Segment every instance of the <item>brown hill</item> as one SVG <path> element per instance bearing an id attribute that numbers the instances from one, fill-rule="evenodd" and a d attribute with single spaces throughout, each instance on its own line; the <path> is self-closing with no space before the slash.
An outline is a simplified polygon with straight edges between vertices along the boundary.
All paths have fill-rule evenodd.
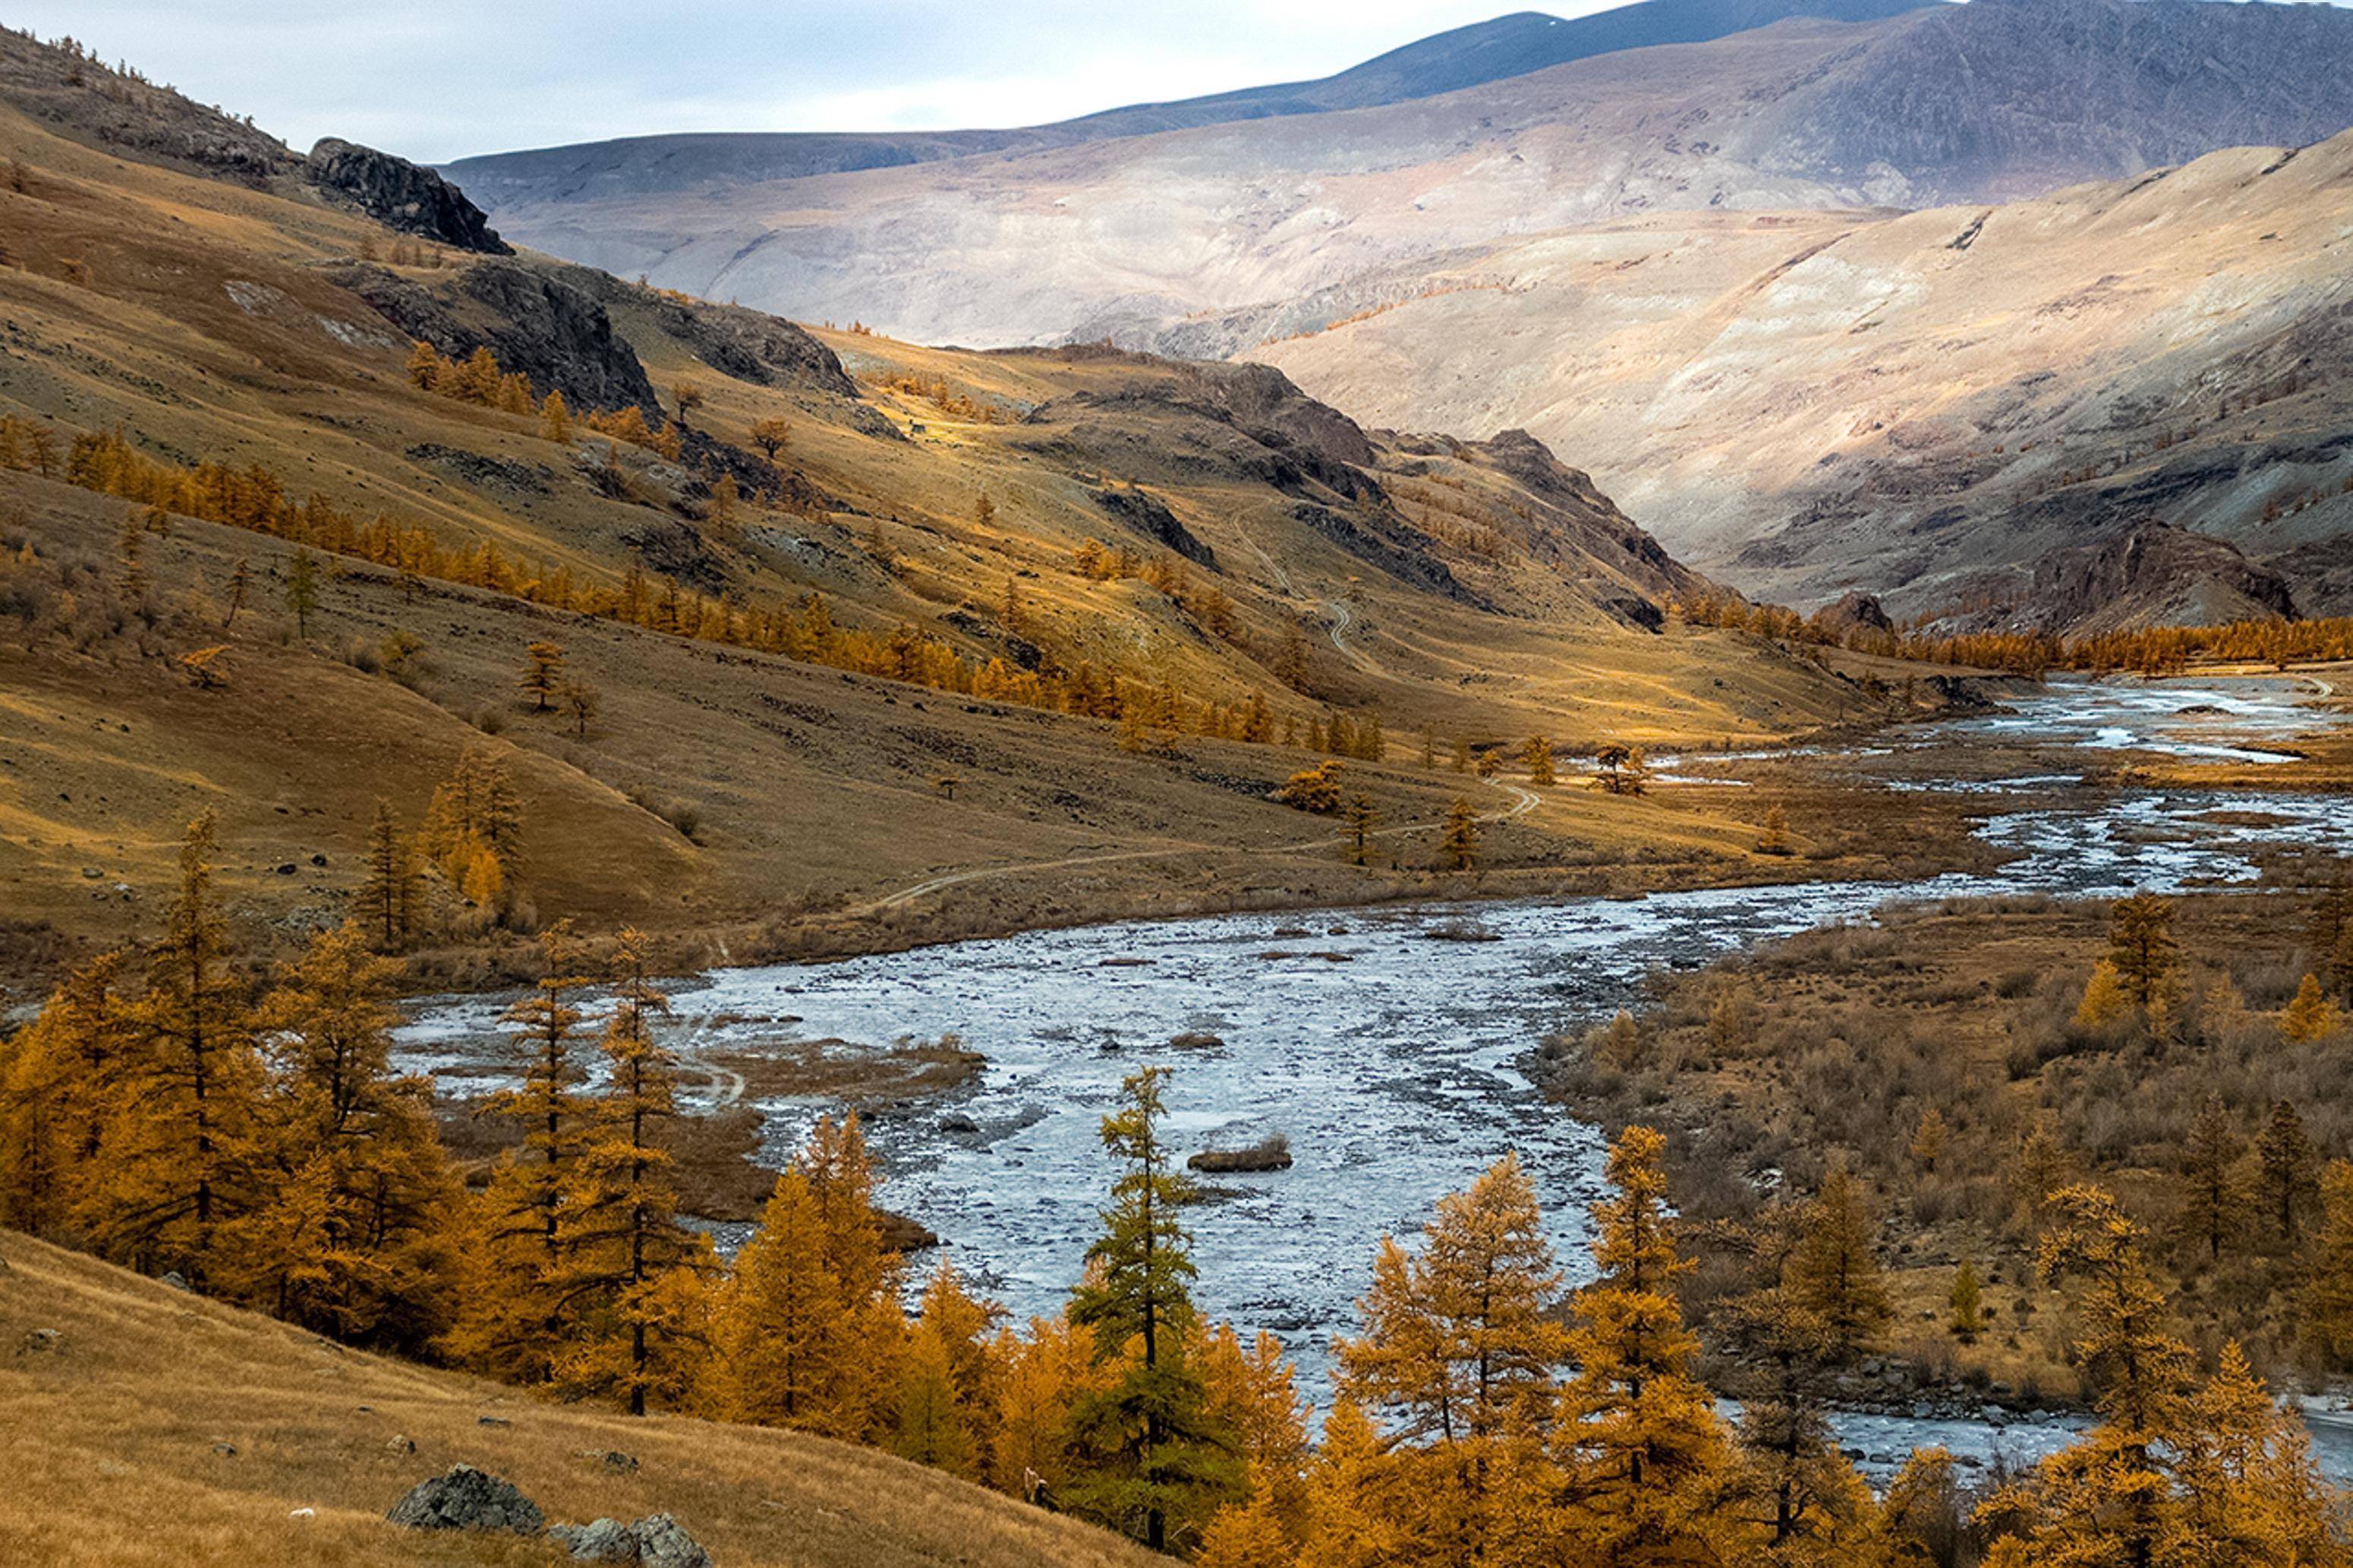
<path id="1" fill-rule="evenodd" d="M 1746 866 L 1754 835 L 1719 797 L 1618 806 L 1577 791 L 1545 798 L 1414 766 L 1425 728 L 1440 742 L 1767 740 L 1886 710 L 1852 681 L 1745 637 L 1660 624 L 1662 605 L 1696 582 L 1590 484 L 1526 437 L 1476 445 L 1364 430 L 1271 371 L 1074 350 L 981 355 L 801 328 L 530 257 L 478 256 L 389 230 L 315 194 L 125 158 L 0 110 L 0 300 L 12 353 L 0 366 L 0 868 L 10 952 L 33 965 L 153 925 L 179 827 L 199 808 L 219 813 L 227 885 L 259 951 L 343 914 L 379 797 L 410 825 L 469 746 L 505 758 L 524 799 L 523 915 L 637 922 L 680 938 L 676 962 L 812 952 L 1120 912 L 1382 896 L 1428 885 L 1426 832 L 1466 789 L 1498 817 L 1487 850 L 1500 874 L 1651 878 Z M 1354 763 L 1388 824 L 1383 869 L 1348 868 L 1329 828 L 1267 800 L 1303 753 L 1234 738 L 1252 702 L 1302 739 L 1333 712 L 1383 719 L 1387 757 Z M 685 417 L 675 456 L 414 384 L 409 334 L 457 359 L 481 348 L 583 416 Z M 585 722 L 538 710 L 515 689 L 527 641 L 556 640 L 597 703 Z M 302 540 L 335 555 L 300 619 L 287 607 Z M 1108 711 L 1112 679 L 1157 716 L 1125 747 Z M 466 979 L 473 956 L 453 955 L 421 977 Z M 171 508 L 122 499 L 164 482 Z M 829 629 L 809 655 L 812 594 Z M 772 462 L 754 436 L 786 423 Z M 1090 539 L 1109 566 L 1080 570 Z"/>
<path id="2" fill-rule="evenodd" d="M 254 1564 L 545 1563 L 561 1558 L 551 1543 L 458 1531 L 426 1536 L 388 1524 L 384 1514 L 415 1483 L 462 1462 L 512 1480 L 555 1522 L 669 1512 L 726 1568 L 910 1568 L 955 1562 L 977 1568 L 1135 1568 L 1163 1561 L 1103 1531 L 880 1453 L 794 1434 L 659 1416 L 642 1419 L 538 1400 L 510 1388 L 375 1356 L 10 1232 L 0 1232 L 0 1455 L 8 1467 L 10 1540 L 0 1559 L 87 1568 L 231 1561 Z"/>

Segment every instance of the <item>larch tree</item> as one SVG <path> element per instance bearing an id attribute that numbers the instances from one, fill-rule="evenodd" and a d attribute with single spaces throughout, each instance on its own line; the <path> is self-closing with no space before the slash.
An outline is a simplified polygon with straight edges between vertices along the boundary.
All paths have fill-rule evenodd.
<path id="1" fill-rule="evenodd" d="M 1553 1312 L 1561 1277 L 1544 1231 L 1534 1188 L 1514 1156 L 1506 1155 L 1463 1192 L 1440 1199 L 1416 1256 L 1386 1238 L 1377 1258 L 1373 1284 L 1359 1303 L 1363 1333 L 1335 1342 L 1341 1397 L 1388 1419 L 1396 1446 L 1394 1488 L 1383 1521 L 1419 1562 L 1464 1563 L 1536 1550 L 1542 1524 L 1530 1500 L 1546 1490 L 1543 1436 L 1569 1338 Z"/>
<path id="2" fill-rule="evenodd" d="M 575 997 L 590 984 L 569 921 L 559 921 L 539 936 L 541 974 L 530 994 L 508 1007 L 501 1020 L 524 1066 L 520 1084 L 491 1098 L 483 1111 L 512 1127 L 516 1150 L 495 1169 L 488 1187 L 473 1205 L 472 1277 L 459 1325 L 449 1337 L 448 1352 L 466 1363 L 512 1378 L 532 1381 L 548 1375 L 558 1323 L 559 1232 L 564 1204 L 585 1133 L 580 1088 L 587 1077 L 579 1055 L 584 1013 Z"/>
<path id="3" fill-rule="evenodd" d="M 104 1176 L 109 1122 L 120 1103 L 125 1079 L 137 1067 L 121 987 L 134 955 L 118 951 L 76 969 L 57 987 L 33 1021 L 0 1044 L 0 1224 L 54 1240 L 85 1241 L 75 1216 L 90 1184 Z"/>
<path id="4" fill-rule="evenodd" d="M 2210 1262 L 2220 1258 L 2226 1242 L 2236 1239 L 2249 1215 L 2250 1200 L 2244 1167 L 2245 1146 L 2235 1120 L 2219 1098 L 2210 1098 L 2193 1122 L 2183 1148 L 2176 1178 L 2179 1204 L 2179 1223 L 2183 1237 Z"/>
<path id="5" fill-rule="evenodd" d="M 1799 1237 L 1788 1260 L 1788 1283 L 1798 1302 L 1819 1318 L 1828 1355 L 1841 1364 L 1850 1364 L 1876 1347 L 1894 1314 L 1876 1251 L 1876 1227 L 1862 1182 L 1843 1161 L 1833 1163 L 1815 1197 L 1803 1209 Z"/>
<path id="6" fill-rule="evenodd" d="M 604 1090 L 594 1099 L 557 1215 L 558 1300 L 568 1333 L 555 1366 L 557 1380 L 571 1389 L 620 1395 L 631 1415 L 644 1415 L 650 1395 L 681 1394 L 693 1373 L 693 1353 L 703 1331 L 698 1316 L 700 1278 L 712 1268 L 709 1240 L 679 1223 L 671 1156 L 660 1137 L 677 1113 L 677 1061 L 654 1037 L 654 1020 L 669 1011 L 667 997 L 647 977 L 642 936 L 631 929 L 619 937 L 612 1011 L 599 1044 L 607 1067 Z"/>
<path id="7" fill-rule="evenodd" d="M 2321 1217 L 2306 1247 L 2306 1282 L 2299 1300 L 2305 1338 L 2333 1369 L 2353 1368 L 2353 1161 L 2330 1161 L 2320 1176 Z"/>
<path id="8" fill-rule="evenodd" d="M 780 452 L 789 448 L 792 433 L 792 425 L 781 416 L 763 416 L 750 426 L 749 436 L 769 462 L 776 463 Z"/>
<path id="9" fill-rule="evenodd" d="M 1525 742 L 1523 754 L 1532 784 L 1541 787 L 1550 787 L 1556 782 L 1553 747 L 1546 736 L 1537 735 L 1532 737 Z"/>
<path id="10" fill-rule="evenodd" d="M 548 640 L 533 640 L 527 645 L 525 668 L 517 682 L 518 689 L 531 700 L 533 712 L 547 712 L 562 685 L 565 658 L 562 646 Z"/>
<path id="11" fill-rule="evenodd" d="M 265 997 L 257 1019 L 278 1071 L 265 1152 L 274 1170 L 270 1197 L 237 1224 L 246 1239 L 236 1248 L 248 1298 L 271 1301 L 278 1315 L 347 1342 L 418 1352 L 447 1328 L 453 1300 L 449 1223 L 458 1191 L 433 1119 L 429 1080 L 393 1073 L 390 1031 L 399 1018 L 387 1003 L 400 973 L 395 962 L 373 955 L 357 926 L 321 933 Z"/>
<path id="12" fill-rule="evenodd" d="M 422 891 L 413 850 L 389 803 L 379 799 L 371 826 L 363 883 L 354 899 L 353 913 L 366 932 L 370 944 L 382 953 L 403 952 L 414 937 L 421 917 Z"/>
<path id="13" fill-rule="evenodd" d="M 2264 1216 L 2276 1229 L 2282 1242 L 2293 1246 L 2298 1239 L 2303 1215 L 2317 1194 L 2318 1153 L 2294 1103 L 2283 1099 L 2274 1102 L 2256 1147 L 2259 1194 Z"/>
<path id="14" fill-rule="evenodd" d="M 1724 1479 L 1729 1458 L 1725 1431 L 1693 1367 L 1700 1346 L 1683 1319 L 1674 1283 L 1692 1265 L 1680 1254 L 1667 1187 L 1664 1137 L 1651 1129 L 1631 1126 L 1611 1148 L 1605 1171 L 1613 1194 L 1591 1206 L 1599 1235 L 1591 1246 L 1598 1277 L 1573 1297 L 1569 1352 L 1577 1373 L 1563 1393 L 1555 1445 L 1567 1472 L 1567 1533 L 1593 1562 L 1674 1561 L 1673 1554 L 1717 1552 L 1731 1523 L 1712 1514 L 1707 1500 Z"/>
<path id="15" fill-rule="evenodd" d="M 575 427 L 569 408 L 560 390 L 551 390 L 540 407 L 542 437 L 553 443 L 568 446 L 574 438 Z"/>
<path id="16" fill-rule="evenodd" d="M 2280 1031 L 2283 1039 L 2291 1044 L 2311 1044 L 2335 1034 L 2341 1026 L 2341 1017 L 2316 974 L 2306 973 L 2298 990 L 2281 1016 Z"/>
<path id="17" fill-rule="evenodd" d="M 1136 1536 L 1155 1552 L 1167 1547 L 1172 1521 L 1181 1534 L 1210 1511 L 1239 1479 L 1229 1436 L 1209 1421 L 1203 1377 L 1183 1353 L 1195 1317 L 1189 1285 L 1196 1272 L 1179 1212 L 1192 1194 L 1159 1130 L 1167 1069 L 1150 1067 L 1123 1080 L 1121 1108 L 1104 1118 L 1100 1134 L 1104 1147 L 1123 1166 L 1102 1217 L 1104 1231 L 1088 1249 L 1089 1275 L 1073 1291 L 1069 1310 L 1072 1323 L 1094 1332 L 1099 1355 L 1117 1367 L 1108 1385 L 1083 1397 L 1071 1413 L 1071 1431 L 1084 1468 L 1071 1489 L 1084 1512 Z"/>
<path id="18" fill-rule="evenodd" d="M 1739 1232 L 1746 1288 L 1728 1297 L 1715 1310 L 1716 1332 L 1736 1358 L 1741 1411 L 1736 1429 L 1754 1489 L 1767 1500 L 1774 1545 L 1786 1552 L 1806 1544 L 1846 1540 L 1859 1521 L 1858 1482 L 1831 1444 L 1828 1406 L 1842 1357 L 1831 1325 L 1804 1291 L 1791 1288 L 1795 1259 L 1810 1233 L 1810 1205 L 1778 1203 Z"/>
<path id="19" fill-rule="evenodd" d="M 792 1167 L 781 1175 L 753 1237 L 742 1249 L 722 1294 L 717 1315 L 719 1362 L 727 1385 L 722 1405 L 727 1418 L 761 1425 L 796 1427 L 854 1439 L 861 1433 L 839 1429 L 832 1395 L 839 1382 L 839 1358 L 854 1350 L 844 1326 L 840 1286 L 828 1267 L 818 1203 L 806 1173 Z"/>
<path id="20" fill-rule="evenodd" d="M 229 971 L 230 943 L 213 883 L 214 822 L 208 813 L 189 826 L 180 855 L 180 884 L 162 939 L 146 952 L 146 987 L 127 1011 L 133 1058 L 114 1106 L 104 1178 L 95 1186 L 91 1234 L 100 1254 L 148 1268 L 176 1268 L 197 1284 L 209 1278 L 216 1229 L 251 1206 L 262 1080 L 246 986 Z"/>
<path id="21" fill-rule="evenodd" d="M 2172 930 L 2174 911 L 2171 901 L 2143 890 L 2113 905 L 2108 958 L 2131 1005 L 2147 1013 L 2159 1012 L 2170 998 L 2180 950 Z"/>
<path id="22" fill-rule="evenodd" d="M 1369 795 L 1359 792 L 1352 795 L 1341 813 L 1349 835 L 1352 863 L 1361 867 L 1367 863 L 1368 837 L 1380 816 Z"/>
<path id="23" fill-rule="evenodd" d="M 307 638 L 309 619 L 317 611 L 319 600 L 317 559 L 305 546 L 296 551 L 290 564 L 283 599 L 288 610 L 296 618 L 298 637 Z"/>
<path id="24" fill-rule="evenodd" d="M 1469 871 L 1475 867 L 1479 851 L 1479 833 L 1477 815 L 1467 799 L 1458 796 L 1451 805 L 1443 826 L 1439 848 L 1441 862 L 1458 871 Z"/>

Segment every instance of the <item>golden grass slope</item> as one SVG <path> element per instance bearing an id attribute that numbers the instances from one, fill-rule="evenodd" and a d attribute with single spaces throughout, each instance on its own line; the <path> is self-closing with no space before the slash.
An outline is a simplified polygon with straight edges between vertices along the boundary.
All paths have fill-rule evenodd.
<path id="1" fill-rule="evenodd" d="M 556 1523 L 670 1512 L 725 1568 L 926 1568 L 955 1563 L 976 1568 L 1136 1568 L 1159 1560 L 1105 1532 L 880 1453 L 788 1433 L 658 1416 L 641 1419 L 537 1400 L 507 1387 L 354 1352 L 257 1314 L 209 1301 L 9 1231 L 0 1233 L 0 1457 L 10 1479 L 0 1563 L 87 1568 L 203 1563 L 319 1565 L 549 1563 L 561 1556 L 546 1541 L 402 1531 L 384 1521 L 385 1511 L 417 1481 L 463 1462 L 511 1479 Z M 635 1469 L 607 1464 L 614 1451 L 636 1458 Z"/>

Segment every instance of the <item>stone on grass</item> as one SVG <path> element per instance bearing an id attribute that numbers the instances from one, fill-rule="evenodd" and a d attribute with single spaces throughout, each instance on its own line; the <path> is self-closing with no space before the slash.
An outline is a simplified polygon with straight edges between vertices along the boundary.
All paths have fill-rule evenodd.
<path id="1" fill-rule="evenodd" d="M 385 1517 L 395 1524 L 413 1529 L 505 1531 L 525 1535 L 537 1534 L 545 1524 L 543 1511 L 507 1480 L 460 1464 L 442 1475 L 420 1482 L 394 1506 Z"/>
<path id="2" fill-rule="evenodd" d="M 575 1562 L 637 1563 L 642 1568 L 712 1568 L 710 1555 L 669 1514 L 654 1514 L 626 1526 L 608 1517 L 577 1526 L 557 1525 L 548 1534 L 567 1550 Z"/>

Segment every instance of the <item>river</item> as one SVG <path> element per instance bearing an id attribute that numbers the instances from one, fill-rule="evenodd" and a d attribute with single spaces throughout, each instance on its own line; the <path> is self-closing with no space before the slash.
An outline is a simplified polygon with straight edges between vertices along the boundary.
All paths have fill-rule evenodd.
<path id="1" fill-rule="evenodd" d="M 1332 1334 L 1349 1331 L 1381 1235 L 1417 1233 L 1435 1200 L 1513 1151 L 1534 1176 L 1570 1282 L 1586 1274 L 1586 1205 L 1599 1194 L 1600 1137 L 1546 1100 L 1522 1068 L 1536 1041 L 1629 1004 L 1651 970 L 1701 966 L 1727 950 L 1838 921 L 1863 921 L 1886 901 L 2028 892 L 2095 896 L 2252 880 L 2263 845 L 2353 843 L 2341 797 L 2072 788 L 2073 774 L 1923 781 L 1906 762 L 1933 748 L 1989 742 L 2067 748 L 2095 767 L 2134 750 L 2253 762 L 2287 758 L 2294 735 L 2332 721 L 2281 682 L 2058 685 L 2000 713 L 1921 726 L 1850 754 L 1857 770 L 1890 767 L 1878 787 L 1988 794 L 1984 837 L 2018 856 L 1997 875 L 1954 874 L 1912 883 L 1815 883 L 1578 900 L 1220 917 L 1045 931 L 826 963 L 717 971 L 678 985 L 670 1043 L 686 1053 L 786 1037 L 872 1046 L 952 1034 L 987 1058 L 983 1080 L 948 1105 L 870 1121 L 884 1204 L 939 1231 L 957 1268 L 1018 1317 L 1054 1310 L 1079 1273 L 1111 1170 L 1096 1134 L 1124 1077 L 1148 1062 L 1170 1066 L 1168 1134 L 1187 1152 L 1286 1135 L 1296 1163 L 1287 1173 L 1214 1178 L 1218 1194 L 1191 1213 L 1201 1306 L 1245 1332 L 1274 1331 L 1301 1364 L 1303 1390 L 1323 1397 Z M 1842 1419 L 1840 1436 L 1878 1472 L 1916 1443 L 1941 1441 L 1969 1458 L 2030 1460 L 2067 1439 L 2069 1422 L 1910 1422 L 1856 1415 Z M 504 997 L 427 1001 L 400 1033 L 405 1060 L 417 1068 L 481 1051 Z M 769 1103 L 772 1157 L 784 1158 L 823 1106 Z M 2316 1424 L 2335 1473 L 2353 1473 L 2353 1446 Z M 1171 1047 L 1178 1035 L 1214 1036 L 1219 1045 Z M 1708 756 L 1707 771 L 1738 770 L 1740 759 Z"/>

